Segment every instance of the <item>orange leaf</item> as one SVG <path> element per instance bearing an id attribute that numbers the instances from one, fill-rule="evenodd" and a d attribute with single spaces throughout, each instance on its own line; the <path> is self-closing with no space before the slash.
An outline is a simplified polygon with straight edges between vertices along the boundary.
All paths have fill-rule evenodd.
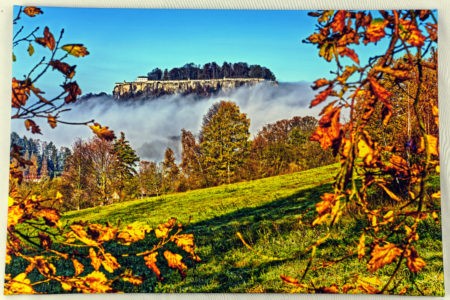
<path id="1" fill-rule="evenodd" d="M 31 127 L 31 132 L 34 134 L 41 134 L 41 131 L 39 127 L 33 120 L 29 119 L 25 120 L 25 126 L 28 131 L 30 130 Z"/>
<path id="2" fill-rule="evenodd" d="M 159 253 L 155 252 L 144 257 L 145 262 L 146 266 L 154 272 L 158 279 L 158 280 L 162 280 L 161 273 L 157 265 L 156 264 L 157 260 L 156 257 L 158 254 Z"/>
<path id="3" fill-rule="evenodd" d="M 389 98 L 392 94 L 379 83 L 375 78 L 371 77 L 370 76 L 369 80 L 371 87 L 371 89 L 376 97 L 380 99 L 385 105 L 390 105 L 390 101 L 388 100 Z"/>
<path id="4" fill-rule="evenodd" d="M 144 239 L 146 234 L 147 233 L 151 231 L 150 227 L 146 225 L 142 225 L 138 223 L 133 223 L 128 225 L 125 229 L 120 230 L 120 231 L 117 236 L 117 237 L 122 244 L 126 245 L 130 245 L 130 244 L 140 240 Z"/>
<path id="5" fill-rule="evenodd" d="M 83 57 L 89 54 L 86 47 L 82 44 L 68 44 L 61 47 L 64 51 L 69 52 L 67 53 L 76 57 Z"/>
<path id="6" fill-rule="evenodd" d="M 381 39 L 386 35 L 385 30 L 385 28 L 389 22 L 387 20 L 381 19 L 373 19 L 370 24 L 366 29 L 365 34 L 364 40 L 364 44 L 366 44 L 370 42 L 374 42 L 375 43 Z"/>
<path id="7" fill-rule="evenodd" d="M 328 293 L 335 294 L 339 293 L 339 290 L 337 285 L 335 284 L 333 284 L 329 287 L 321 287 L 317 289 L 316 288 L 316 293 Z"/>
<path id="8" fill-rule="evenodd" d="M 425 261 L 421 258 L 419 256 L 417 252 L 414 247 L 411 247 L 411 249 L 407 251 L 407 266 L 410 270 L 410 271 L 415 273 L 419 272 L 422 268 L 426 266 L 426 265 Z"/>
<path id="9" fill-rule="evenodd" d="M 296 279 L 292 277 L 284 275 L 280 275 L 280 277 L 284 282 L 298 287 L 305 288 L 308 286 L 303 284 L 302 284 Z"/>
<path id="10" fill-rule="evenodd" d="M 437 37 L 437 35 L 438 25 L 436 24 L 427 23 L 426 25 L 426 29 L 429 35 L 430 40 L 433 41 L 437 42 L 438 35 Z"/>
<path id="11" fill-rule="evenodd" d="M 75 277 L 81 274 L 82 272 L 83 274 L 84 269 L 84 265 L 80 263 L 77 259 L 72 259 L 73 264 L 75 272 L 74 275 Z"/>
<path id="12" fill-rule="evenodd" d="M 32 6 L 28 6 L 23 9 L 23 12 L 30 17 L 34 17 L 39 14 L 43 14 L 42 10 L 40 8 Z"/>
<path id="13" fill-rule="evenodd" d="M 93 123 L 95 124 L 88 126 L 92 129 L 93 133 L 97 135 L 98 137 L 107 141 L 111 141 L 115 139 L 116 136 L 115 135 L 113 131 L 108 129 L 108 126 L 102 126 L 98 123 Z"/>
<path id="14" fill-rule="evenodd" d="M 182 262 L 182 258 L 183 258 L 181 255 L 172 253 L 168 250 L 166 250 L 163 254 L 165 258 L 168 263 L 168 266 L 171 268 L 178 269 L 179 272 L 183 279 L 184 277 L 185 279 L 186 275 L 185 270 L 187 270 L 187 266 Z"/>
<path id="15" fill-rule="evenodd" d="M 346 56 L 353 60 L 356 64 L 358 64 L 360 63 L 359 58 L 357 54 L 354 50 L 347 47 L 339 47 L 338 50 L 339 55 L 342 56 Z"/>
<path id="16" fill-rule="evenodd" d="M 321 103 L 326 100 L 327 97 L 333 92 L 333 88 L 332 87 L 328 87 L 328 88 L 316 95 L 316 97 L 312 100 L 310 104 L 310 108 L 311 108 Z"/>
<path id="17" fill-rule="evenodd" d="M 374 248 L 371 253 L 371 258 L 367 266 L 370 272 L 373 272 L 384 266 L 393 262 L 396 258 L 402 254 L 402 250 L 395 245 L 396 244 L 388 243 L 381 247 L 377 244 Z"/>
<path id="18" fill-rule="evenodd" d="M 20 107 L 25 105 L 28 99 L 30 94 L 31 84 L 29 80 L 16 80 L 14 77 L 12 80 L 12 107 L 16 108 L 20 108 Z"/>
<path id="19" fill-rule="evenodd" d="M 44 37 L 36 38 L 35 41 L 39 44 L 45 47 L 47 47 L 51 50 L 53 51 L 55 48 L 56 43 L 53 35 L 50 31 L 48 27 L 46 26 L 44 29 Z"/>
<path id="20" fill-rule="evenodd" d="M 48 113 L 47 120 L 47 121 L 51 128 L 55 128 L 57 125 L 57 117 L 53 116 L 49 114 Z"/>
<path id="21" fill-rule="evenodd" d="M 76 81 L 75 82 L 71 82 L 67 83 L 62 86 L 63 88 L 68 94 L 65 98 L 65 103 L 69 103 L 77 101 L 76 100 L 77 96 L 82 94 L 82 92 L 78 85 Z"/>
<path id="22" fill-rule="evenodd" d="M 117 229 L 109 226 L 105 226 L 98 224 L 90 224 L 88 228 L 88 233 L 97 241 L 101 243 L 114 239 L 117 232 Z"/>
<path id="23" fill-rule="evenodd" d="M 8 227 L 14 226 L 18 224 L 21 220 L 25 212 L 24 211 L 19 205 L 14 205 L 8 208 Z"/>
<path id="24" fill-rule="evenodd" d="M 331 82 L 324 78 L 323 78 L 316 80 L 313 84 L 312 89 L 315 90 L 319 89 L 319 88 L 324 86 L 330 83 Z"/>
<path id="25" fill-rule="evenodd" d="M 133 275 L 131 270 L 127 269 L 124 273 L 120 275 L 123 281 L 129 282 L 135 286 L 140 285 L 144 282 L 143 281 L 142 277 Z"/>
<path id="26" fill-rule="evenodd" d="M 75 236 L 75 238 L 79 240 L 83 243 L 89 246 L 98 246 L 99 244 L 95 241 L 88 237 L 87 232 L 84 230 L 82 226 L 74 224 L 76 225 L 70 225 L 72 232 L 69 232 L 68 236 L 72 237 Z"/>
<path id="27" fill-rule="evenodd" d="M 195 253 L 194 235 L 192 234 L 182 234 L 178 235 L 173 238 L 176 245 L 188 253 L 191 254 L 192 258 L 196 261 L 201 261 L 200 257 L 197 255 Z"/>
<path id="28" fill-rule="evenodd" d="M 53 69 L 56 69 L 62 73 L 68 78 L 71 79 L 75 74 L 75 70 L 76 66 L 70 66 L 69 64 L 62 62 L 59 60 L 53 60 L 49 62 L 49 65 L 53 67 Z"/>
<path id="29" fill-rule="evenodd" d="M 339 10 L 334 16 L 334 17 L 330 25 L 331 29 L 336 33 L 340 33 L 344 30 L 345 26 L 345 21 L 347 13 L 347 11 L 343 10 Z"/>
<path id="30" fill-rule="evenodd" d="M 399 27 L 400 31 L 400 37 L 408 43 L 413 46 L 420 47 L 424 45 L 425 37 L 417 27 L 415 23 L 411 20 L 405 20 L 401 19 Z"/>
<path id="31" fill-rule="evenodd" d="M 41 217 L 45 220 L 46 225 L 51 226 L 56 226 L 60 218 L 60 214 L 59 214 L 58 210 L 50 208 L 43 208 L 36 213 L 36 216 Z"/>

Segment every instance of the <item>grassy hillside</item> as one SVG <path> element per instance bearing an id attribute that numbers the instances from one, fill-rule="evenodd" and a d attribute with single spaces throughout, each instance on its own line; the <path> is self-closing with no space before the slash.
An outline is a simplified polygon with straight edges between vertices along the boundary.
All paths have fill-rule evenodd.
<path id="1" fill-rule="evenodd" d="M 64 221 L 88 220 L 92 222 L 130 223 L 139 222 L 155 226 L 171 217 L 175 217 L 184 224 L 185 232 L 194 234 L 202 262 L 189 270 L 187 278 L 182 282 L 177 274 L 168 275 L 164 284 L 158 284 L 155 290 L 141 286 L 133 292 L 290 292 L 293 288 L 280 280 L 280 273 L 301 279 L 309 259 L 308 249 L 315 240 L 326 234 L 326 228 L 319 226 L 313 228 L 309 225 L 315 214 L 315 204 L 323 193 L 331 190 L 331 185 L 337 166 L 333 165 L 293 174 L 158 197 L 148 198 L 80 211 L 67 213 L 64 217 Z M 331 238 L 321 246 L 313 262 L 311 270 L 305 278 L 305 282 L 312 282 L 317 286 L 328 286 L 334 283 L 341 285 L 352 281 L 359 275 L 371 280 L 374 276 L 366 270 L 365 264 L 352 260 L 329 265 L 324 264 L 325 260 L 339 259 L 349 255 L 347 251 L 348 244 L 356 247 L 355 241 L 359 237 L 356 233 L 363 224 L 353 224 L 344 219 L 331 233 Z M 443 295 L 443 271 L 440 227 L 430 219 L 420 233 L 423 238 L 418 248 L 420 255 L 428 262 L 425 271 L 416 276 L 416 288 L 406 290 L 407 294 L 423 294 Z M 382 280 L 387 280 L 392 270 L 388 268 L 376 274 Z M 241 233 L 253 250 L 246 248 L 236 235 L 237 231 Z M 404 286 L 400 280 L 392 292 L 397 294 Z"/>

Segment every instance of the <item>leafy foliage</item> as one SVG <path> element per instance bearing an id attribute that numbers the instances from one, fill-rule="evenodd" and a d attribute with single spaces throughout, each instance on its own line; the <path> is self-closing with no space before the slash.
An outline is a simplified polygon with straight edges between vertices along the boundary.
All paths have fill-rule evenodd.
<path id="1" fill-rule="evenodd" d="M 437 22 L 435 11 L 421 10 L 383 11 L 376 12 L 335 10 L 309 13 L 318 20 L 318 30 L 304 41 L 317 46 L 320 57 L 336 63 L 337 68 L 332 79 L 318 79 L 312 89 L 321 89 L 311 102 L 311 106 L 327 103 L 322 111 L 318 126 L 310 139 L 319 142 L 323 149 L 331 148 L 341 161 L 341 167 L 334 184 L 334 192 L 324 194 L 316 205 L 317 216 L 312 224 L 330 229 L 338 224 L 342 215 L 348 215 L 365 226 L 360 228 L 359 240 L 354 241 L 356 253 L 362 263 L 367 261 L 367 269 L 376 275 L 392 265 L 389 278 L 384 282 L 377 279 L 321 288 L 311 287 L 300 280 L 282 277 L 285 282 L 293 284 L 302 290 L 313 290 L 317 292 L 350 292 L 381 293 L 391 292 L 403 261 L 412 274 L 420 272 L 427 264 L 414 247 L 420 239 L 417 229 L 430 215 L 440 213 L 439 197 L 431 197 L 436 192 L 426 187 L 430 176 L 439 172 L 438 120 L 429 116 L 437 116 L 437 83 L 435 79 L 437 67 L 436 36 Z M 359 57 L 354 49 L 361 41 L 365 44 L 379 43 L 385 50 L 369 59 L 366 65 L 361 64 Z M 384 195 L 384 201 L 373 201 L 373 195 L 379 193 Z M 344 123 L 341 116 L 345 112 L 350 118 Z M 410 276 L 410 285 L 414 286 L 415 276 Z M 387 131 L 395 136 L 388 137 L 381 131 Z"/>

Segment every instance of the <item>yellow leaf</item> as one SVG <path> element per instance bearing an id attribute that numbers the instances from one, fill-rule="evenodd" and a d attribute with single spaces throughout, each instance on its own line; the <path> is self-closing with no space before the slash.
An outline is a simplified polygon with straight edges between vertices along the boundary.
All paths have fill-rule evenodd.
<path id="1" fill-rule="evenodd" d="M 77 259 L 72 259 L 73 264 L 75 272 L 74 275 L 75 277 L 81 274 L 84 270 L 84 265 L 80 263 Z"/>
<path id="2" fill-rule="evenodd" d="M 69 52 L 67 53 L 76 57 L 83 57 L 89 54 L 86 47 L 82 44 L 67 44 L 61 47 L 64 51 Z"/>
<path id="3" fill-rule="evenodd" d="M 116 258 L 111 254 L 109 253 L 105 253 L 103 256 L 102 265 L 105 269 L 107 272 L 112 273 L 117 269 L 120 268 L 120 264 L 118 263 Z"/>
<path id="4" fill-rule="evenodd" d="M 73 232 L 69 233 L 69 236 L 73 236 L 80 241 L 88 246 L 96 246 L 100 245 L 95 241 L 89 238 L 87 233 L 83 228 L 82 226 L 78 225 L 72 225 L 69 227 L 73 230 L 71 231 Z"/>
<path id="5" fill-rule="evenodd" d="M 10 263 L 12 259 L 12 257 L 8 254 L 6 254 L 5 262 L 6 264 L 10 264 Z"/>
<path id="6" fill-rule="evenodd" d="M 43 218 L 48 226 L 55 226 L 58 222 L 60 218 L 60 214 L 59 213 L 56 209 L 48 208 L 43 208 L 36 213 L 36 216 L 41 217 Z"/>
<path id="7" fill-rule="evenodd" d="M 117 231 L 117 229 L 109 226 L 105 226 L 98 224 L 90 224 L 88 228 L 88 231 L 91 236 L 95 238 L 96 241 L 102 243 L 108 241 L 109 241 L 115 238 Z"/>
<path id="8" fill-rule="evenodd" d="M 150 232 L 151 228 L 147 225 L 142 225 L 136 222 L 130 224 L 125 228 L 120 230 L 117 236 L 120 242 L 121 243 L 125 245 L 129 245 L 132 243 L 136 242 L 145 238 L 146 233 Z"/>
<path id="9" fill-rule="evenodd" d="M 18 205 L 14 205 L 8 208 L 8 226 L 14 226 L 19 223 L 24 214 L 24 210 Z"/>
<path id="10" fill-rule="evenodd" d="M 112 289 L 109 285 L 108 281 L 105 275 L 101 272 L 97 271 L 93 271 L 93 272 L 83 278 L 85 283 L 90 289 L 88 290 L 83 290 L 83 292 L 98 293 L 105 293 L 111 291 Z"/>
<path id="11" fill-rule="evenodd" d="M 64 291 L 70 291 L 72 290 L 72 286 L 69 284 L 65 282 L 61 281 L 60 284 L 61 282 L 61 286 Z"/>
<path id="12" fill-rule="evenodd" d="M 128 269 L 120 276 L 124 281 L 129 282 L 135 286 L 140 285 L 144 282 L 143 281 L 142 277 L 133 275 L 131 270 Z"/>
<path id="13" fill-rule="evenodd" d="M 158 279 L 159 280 L 161 280 L 162 279 L 160 270 L 156 264 L 157 260 L 156 257 L 158 254 L 159 253 L 155 252 L 144 257 L 144 259 L 146 266 L 154 272 Z"/>
<path id="14" fill-rule="evenodd" d="M 21 273 L 12 279 L 8 290 L 4 290 L 6 294 L 34 294 L 36 293 L 33 288 L 31 284 L 31 282 L 26 276 L 28 275 L 25 273 Z"/>
<path id="15" fill-rule="evenodd" d="M 92 248 L 90 248 L 89 251 L 89 257 L 91 260 L 91 264 L 94 268 L 97 272 L 98 271 L 102 263 L 101 259 L 98 257 L 94 249 Z"/>
<path id="16" fill-rule="evenodd" d="M 192 234 L 182 234 L 174 237 L 174 241 L 178 247 L 182 248 L 185 251 L 190 254 L 191 254 L 192 258 L 197 261 L 201 261 L 200 257 L 199 256 L 195 254 L 195 250 L 194 235 Z"/>
<path id="17" fill-rule="evenodd" d="M 29 54 L 29 56 L 32 56 L 34 53 L 34 48 L 31 43 L 30 43 L 27 50 Z"/>
<path id="18" fill-rule="evenodd" d="M 358 255 L 358 259 L 360 259 L 364 257 L 365 255 L 365 235 L 363 232 L 362 235 L 360 237 L 359 242 L 357 247 Z"/>
<path id="19" fill-rule="evenodd" d="M 49 114 L 48 113 L 47 120 L 47 121 L 51 128 L 55 128 L 57 125 L 57 120 L 56 120 L 57 118 L 56 117 Z"/>
<path id="20" fill-rule="evenodd" d="M 407 250 L 406 254 L 407 258 L 407 266 L 411 271 L 412 272 L 416 273 L 420 271 L 422 268 L 426 266 L 426 264 L 424 260 L 418 256 L 418 254 L 414 247 L 411 247 L 411 249 Z"/>
<path id="21" fill-rule="evenodd" d="M 170 268 L 178 269 L 179 272 L 183 279 L 186 275 L 185 271 L 187 270 L 187 266 L 182 262 L 183 257 L 181 255 L 172 253 L 168 250 L 166 250 L 163 254 Z"/>
<path id="22" fill-rule="evenodd" d="M 393 262 L 396 258 L 402 254 L 402 250 L 395 245 L 396 244 L 388 243 L 383 246 L 375 245 L 375 246 L 371 253 L 371 258 L 367 266 L 370 272 L 374 272 L 380 268 L 384 266 Z"/>
<path id="23" fill-rule="evenodd" d="M 8 199 L 8 207 L 9 207 L 13 206 L 15 201 L 14 198 L 13 198 L 9 196 Z"/>
<path id="24" fill-rule="evenodd" d="M 439 155 L 438 138 L 432 135 L 430 135 L 426 134 L 425 136 L 427 140 L 428 144 L 428 151 L 430 155 L 434 155 L 438 156 Z M 420 144 L 418 149 L 418 153 L 424 152 L 425 150 L 425 142 L 423 137 L 421 137 L 420 140 Z"/>
<path id="25" fill-rule="evenodd" d="M 109 141 L 111 141 L 115 139 L 115 135 L 113 131 L 108 129 L 108 126 L 102 126 L 98 123 L 94 123 L 94 124 L 89 126 L 93 132 L 95 134 L 100 138 Z"/>

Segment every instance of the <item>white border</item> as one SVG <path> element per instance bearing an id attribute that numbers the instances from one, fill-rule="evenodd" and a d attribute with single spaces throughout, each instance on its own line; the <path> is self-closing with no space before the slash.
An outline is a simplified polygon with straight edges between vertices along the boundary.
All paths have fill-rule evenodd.
<path id="1" fill-rule="evenodd" d="M 448 258 L 450 221 L 448 217 L 449 209 L 449 188 L 450 170 L 447 166 L 449 159 L 450 119 L 446 119 L 450 114 L 450 107 L 447 99 L 450 99 L 450 62 L 448 57 L 450 37 L 450 0 L 396 0 L 392 1 L 372 0 L 366 1 L 360 0 L 229 0 L 111 0 L 103 2 L 99 0 L 48 0 L 42 1 L 0 0 L 0 111 L 2 115 L 0 119 L 0 244 L 0 299 L 30 299 L 34 300 L 47 299 L 103 299 L 107 297 L 111 299 L 209 299 L 294 299 L 374 299 L 387 300 L 406 299 L 402 296 L 383 296 L 364 295 L 360 296 L 334 295 L 241 294 L 143 294 L 79 295 L 3 296 L 4 278 L 4 269 L 6 229 L 8 178 L 9 144 L 10 122 L 10 102 L 12 31 L 12 5 L 91 7 L 146 8 L 196 8 L 219 9 L 359 9 L 370 9 L 437 8 L 439 16 L 439 91 L 441 164 L 442 208 L 442 214 L 444 242 L 445 282 L 447 296 L 442 298 L 436 297 L 408 297 L 407 299 L 450 299 L 449 284 L 450 274 Z"/>

